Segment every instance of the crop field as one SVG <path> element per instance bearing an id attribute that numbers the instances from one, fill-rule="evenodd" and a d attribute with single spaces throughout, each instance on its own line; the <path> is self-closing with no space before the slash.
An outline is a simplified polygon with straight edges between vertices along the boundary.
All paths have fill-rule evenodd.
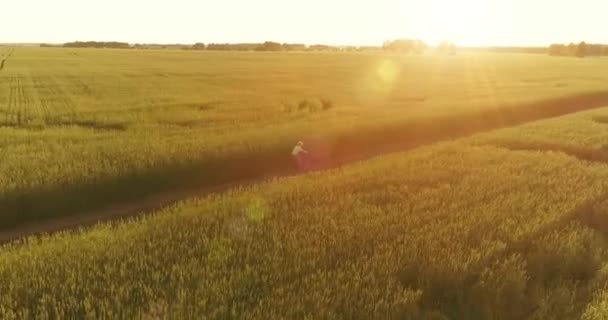
<path id="1" fill-rule="evenodd" d="M 123 222 L 99 225 L 89 230 L 28 239 L 0 247 L 0 319 L 92 318 L 330 319 L 606 319 L 608 306 L 608 107 L 419 148 L 328 171 L 278 179 L 252 187 L 237 188 L 227 193 L 183 202 L 156 214 Z"/>
<path id="2" fill-rule="evenodd" d="M 551 104 L 542 105 L 542 101 L 578 101 L 579 94 L 588 100 L 605 91 L 608 73 L 608 59 L 573 59 L 530 55 L 462 54 L 451 56 L 428 55 L 410 56 L 364 53 L 264 53 L 113 50 L 0 47 L 0 217 L 0 229 L 9 229 L 20 224 L 63 215 L 76 214 L 117 202 L 133 200 L 159 191 L 210 185 L 243 177 L 290 171 L 289 151 L 294 142 L 302 139 L 320 141 L 334 150 L 334 158 L 347 149 L 365 150 L 441 134 L 451 136 L 450 125 L 487 129 L 512 122 L 524 122 L 528 113 L 537 118 L 555 113 Z M 555 105 L 565 110 L 570 104 Z"/>

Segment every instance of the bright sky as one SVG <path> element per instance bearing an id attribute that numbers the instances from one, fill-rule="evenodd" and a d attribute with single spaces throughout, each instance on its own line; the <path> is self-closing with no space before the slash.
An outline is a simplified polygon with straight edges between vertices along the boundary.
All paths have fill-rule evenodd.
<path id="1" fill-rule="evenodd" d="M 583 41 L 608 43 L 608 34 L 603 22 L 608 11 L 608 1 L 603 0 L 332 0 L 74 0 L 11 0 L 2 4 L 2 16 L 0 20 L 0 42 L 62 42 L 78 40 L 114 40 L 134 43 L 257 42 L 269 40 L 281 42 L 366 45 L 379 45 L 385 40 L 399 38 L 419 38 L 433 44 L 443 40 L 451 40 L 460 45 L 545 45 L 555 42 L 576 42 Z"/>

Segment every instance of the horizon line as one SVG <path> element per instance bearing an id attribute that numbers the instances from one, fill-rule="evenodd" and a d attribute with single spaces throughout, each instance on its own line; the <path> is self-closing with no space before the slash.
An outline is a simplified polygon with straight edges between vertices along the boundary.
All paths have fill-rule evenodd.
<path id="1" fill-rule="evenodd" d="M 296 42 L 286 42 L 269 40 L 256 42 L 239 41 L 227 42 L 204 42 L 200 41 L 196 42 L 136 42 L 112 40 L 72 40 L 74 41 L 56 42 L 37 41 L 9 42 L 0 42 L 0 45 L 40 45 L 44 44 L 53 45 L 63 45 L 68 43 L 83 42 L 110 42 L 125 43 L 131 46 L 136 45 L 193 45 L 200 43 L 207 45 L 212 44 L 262 44 L 266 42 L 273 42 L 281 44 L 303 45 L 307 46 L 322 45 L 337 47 L 375 47 L 382 48 L 383 43 L 377 44 L 333 44 L 320 42 L 316 43 Z M 581 41 L 557 42 L 549 44 L 537 44 L 533 45 L 515 44 L 494 44 L 472 45 L 461 45 L 452 41 L 444 40 L 453 44 L 457 47 L 466 48 L 546 48 L 553 44 L 578 44 L 583 42 L 590 45 L 605 45 L 605 43 Z M 385 41 L 406 40 L 416 40 L 421 41 L 431 47 L 439 46 L 443 41 L 436 43 L 430 43 L 421 39 L 409 38 L 398 38 Z"/>

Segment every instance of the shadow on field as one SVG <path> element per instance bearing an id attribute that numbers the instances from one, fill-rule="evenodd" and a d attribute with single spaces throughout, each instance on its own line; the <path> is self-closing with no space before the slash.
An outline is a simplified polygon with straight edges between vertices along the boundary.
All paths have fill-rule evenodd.
<path id="1" fill-rule="evenodd" d="M 420 302 L 424 310 L 437 310 L 451 319 L 486 319 L 501 318 L 496 315 L 509 315 L 508 319 L 546 319 L 551 314 L 558 314 L 564 319 L 579 319 L 585 309 L 597 294 L 597 290 L 606 286 L 608 279 L 602 269 L 608 250 L 608 193 L 585 202 L 551 221 L 544 222 L 530 232 L 514 241 L 505 243 L 505 250 L 499 250 L 485 258 L 483 263 L 475 263 L 467 266 L 466 270 L 434 268 L 433 264 L 406 264 L 396 274 L 402 286 L 423 292 Z M 482 237 L 470 239 L 471 243 L 479 244 Z"/>
<path id="2" fill-rule="evenodd" d="M 458 138 L 485 131 L 522 124 L 533 121 L 601 107 L 608 106 L 608 91 L 591 93 L 513 106 L 506 105 L 493 109 L 484 110 L 473 113 L 423 119 L 383 127 L 358 130 L 358 134 L 348 133 L 334 139 L 334 160 L 340 163 L 347 162 L 354 156 L 359 155 L 364 158 L 373 155 L 403 150 L 443 140 Z"/>
<path id="3" fill-rule="evenodd" d="M 47 128 L 74 127 L 79 127 L 85 129 L 90 129 L 100 131 L 127 131 L 127 125 L 122 123 L 104 123 L 91 120 L 60 121 L 53 120 L 47 121 L 41 119 L 38 121 L 32 121 L 18 113 L 19 114 L 11 115 L 6 119 L 0 121 L 0 127 L 4 127 L 16 129 L 31 130 L 41 130 Z"/>
<path id="4" fill-rule="evenodd" d="M 60 189 L 36 190 L 4 196 L 0 200 L 0 230 L 7 230 L 32 221 L 47 221 L 52 218 L 63 217 L 82 213 L 95 215 L 101 221 L 99 213 L 121 207 L 114 204 L 136 202 L 135 206 L 128 206 L 133 214 L 141 211 L 152 210 L 190 196 L 194 193 L 201 192 L 231 183 L 249 181 L 265 176 L 265 172 L 277 175 L 289 175 L 292 164 L 288 148 L 274 154 L 266 152 L 264 156 L 257 155 L 235 155 L 225 158 L 205 161 L 204 163 L 160 168 L 122 177 L 111 177 L 88 184 L 72 185 Z M 168 191 L 175 196 L 173 197 L 161 194 Z M 4 240 L 4 233 L 0 231 L 0 242 Z M 269 162 L 268 157 L 274 157 L 275 162 Z M 169 203 L 165 203 L 164 199 L 170 199 Z M 147 199 L 142 204 L 142 197 Z"/>
<path id="5" fill-rule="evenodd" d="M 592 149 L 579 146 L 565 145 L 546 142 L 529 142 L 512 140 L 514 141 L 502 141 L 491 144 L 496 147 L 508 149 L 514 151 L 526 151 L 549 152 L 559 152 L 583 161 L 593 162 L 608 163 L 608 150 L 602 149 Z"/>
<path id="6" fill-rule="evenodd" d="M 232 187 L 272 177 L 291 175 L 298 173 L 292 162 L 290 153 L 292 145 L 274 145 L 264 150 L 256 150 L 246 154 L 235 154 L 185 166 L 163 167 L 125 177 L 113 177 L 90 184 L 73 185 L 51 190 L 24 190 L 17 194 L 7 195 L 0 200 L 0 233 L 0 242 L 5 242 L 30 234 L 55 231 L 93 224 L 98 221 L 133 215 L 159 208 L 189 197 L 225 190 Z M 338 167 L 348 163 L 368 159 L 382 154 L 404 150 L 444 140 L 458 138 L 481 132 L 608 105 L 608 92 L 590 93 L 514 106 L 505 106 L 473 113 L 413 120 L 388 126 L 363 128 L 331 137 L 323 137 L 324 148 L 323 161 L 319 161 L 315 169 L 320 170 Z"/>
<path id="7" fill-rule="evenodd" d="M 596 116 L 592 118 L 592 120 L 598 123 L 603 124 L 608 124 L 608 116 Z"/>

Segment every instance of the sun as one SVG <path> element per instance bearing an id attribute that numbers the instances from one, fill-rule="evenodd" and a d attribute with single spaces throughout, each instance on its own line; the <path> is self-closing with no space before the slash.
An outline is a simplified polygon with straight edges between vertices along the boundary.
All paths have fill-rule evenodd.
<path id="1" fill-rule="evenodd" d="M 473 46 L 486 44 L 492 41 L 491 37 L 492 17 L 495 8 L 492 7 L 492 1 L 488 0 L 433 0 L 428 2 L 426 26 L 424 38 L 432 44 L 436 44 L 442 41 L 447 40 L 454 42 L 459 45 L 468 45 Z"/>

